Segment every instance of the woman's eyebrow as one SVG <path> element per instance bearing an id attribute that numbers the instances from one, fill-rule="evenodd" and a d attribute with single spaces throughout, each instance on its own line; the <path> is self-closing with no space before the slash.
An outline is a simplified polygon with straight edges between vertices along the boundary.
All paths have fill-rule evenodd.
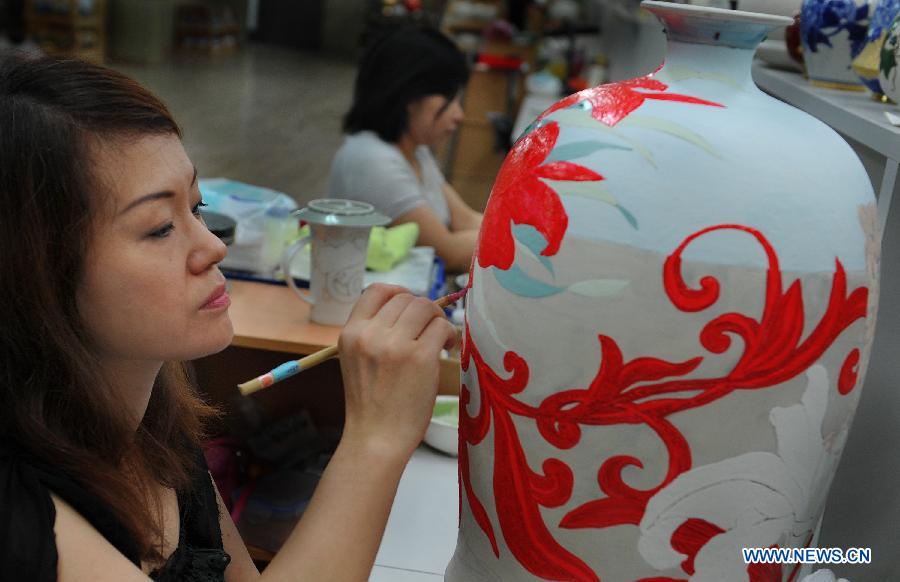
<path id="1" fill-rule="evenodd" d="M 175 193 L 170 190 L 165 190 L 144 195 L 128 204 L 119 214 L 120 216 L 143 203 L 162 199 L 166 199 L 174 197 Z M 193 167 L 193 173 L 190 188 L 193 188 L 197 181 L 198 173 L 196 167 Z"/>

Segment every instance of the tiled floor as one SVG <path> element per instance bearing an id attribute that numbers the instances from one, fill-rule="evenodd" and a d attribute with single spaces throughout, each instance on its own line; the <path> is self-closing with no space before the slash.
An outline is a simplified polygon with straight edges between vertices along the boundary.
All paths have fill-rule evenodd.
<path id="1" fill-rule="evenodd" d="M 132 76 L 159 95 L 168 105 L 182 127 L 187 151 L 202 177 L 226 177 L 286 192 L 301 203 L 325 194 L 331 158 L 342 141 L 341 120 L 351 101 L 355 63 L 276 47 L 249 44 L 237 55 L 228 57 L 179 59 L 155 66 L 111 64 L 116 68 Z"/>

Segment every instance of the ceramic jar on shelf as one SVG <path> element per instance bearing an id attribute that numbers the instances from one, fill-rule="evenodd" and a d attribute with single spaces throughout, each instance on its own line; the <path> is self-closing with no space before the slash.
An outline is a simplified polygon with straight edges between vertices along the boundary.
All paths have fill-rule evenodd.
<path id="1" fill-rule="evenodd" d="M 900 58 L 900 14 L 898 14 L 889 28 L 880 51 L 879 72 L 879 83 L 883 94 L 894 103 L 900 103 L 900 83 L 898 83 L 898 72 L 897 65 Z"/>
<path id="2" fill-rule="evenodd" d="M 863 91 L 864 87 L 861 80 L 851 67 L 852 62 L 860 53 L 865 45 L 868 28 L 870 9 L 869 0 L 804 0 L 801 11 L 801 38 L 803 45 L 805 67 L 810 81 L 817 86 Z"/>
<path id="3" fill-rule="evenodd" d="M 790 23 L 789 18 L 660 2 L 643 2 L 663 23 L 669 40 L 665 65 L 653 75 L 595 87 L 569 96 L 542 113 L 518 139 L 501 167 L 485 212 L 468 284 L 461 363 L 459 458 L 461 513 L 458 545 L 444 577 L 449 582 L 544 580 L 746 580 L 803 578 L 792 566 L 744 564 L 741 547 L 805 548 L 813 541 L 861 392 L 874 331 L 880 240 L 872 187 L 865 169 L 848 144 L 824 123 L 759 91 L 750 76 L 755 47 L 772 29 Z"/>
<path id="4" fill-rule="evenodd" d="M 861 52 L 853 61 L 852 68 L 860 77 L 865 85 L 876 98 L 883 98 L 883 91 L 880 85 L 879 76 L 881 57 L 881 50 L 892 23 L 900 11 L 900 0 L 874 0 L 875 2 L 872 12 L 864 46 Z"/>

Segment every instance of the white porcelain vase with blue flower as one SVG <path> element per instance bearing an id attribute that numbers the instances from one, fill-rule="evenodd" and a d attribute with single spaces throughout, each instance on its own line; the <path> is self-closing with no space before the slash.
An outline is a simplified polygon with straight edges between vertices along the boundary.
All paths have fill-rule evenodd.
<path id="1" fill-rule="evenodd" d="M 900 103 L 900 80 L 898 76 L 897 64 L 900 59 L 900 13 L 895 18 L 887 32 L 880 52 L 879 69 L 879 80 L 881 88 L 885 96 L 895 103 Z"/>
<path id="2" fill-rule="evenodd" d="M 879 74 L 881 51 L 892 23 L 900 11 L 900 0 L 876 0 L 872 11 L 865 44 L 863 49 L 853 62 L 853 69 L 860 77 L 866 86 L 877 99 L 884 98 L 884 92 L 880 85 Z"/>
<path id="3" fill-rule="evenodd" d="M 831 88 L 836 88 L 863 91 L 864 87 L 861 80 L 851 67 L 853 60 L 858 56 L 865 46 L 871 8 L 869 0 L 804 0 L 801 11 L 801 38 L 803 46 L 805 64 L 810 81 L 815 85 Z"/>

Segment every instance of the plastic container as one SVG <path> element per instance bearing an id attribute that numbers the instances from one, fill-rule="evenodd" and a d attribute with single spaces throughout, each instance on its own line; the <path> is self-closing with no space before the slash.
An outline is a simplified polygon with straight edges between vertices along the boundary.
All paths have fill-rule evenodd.
<path id="1" fill-rule="evenodd" d="M 288 243 L 297 233 L 297 219 L 291 216 L 292 209 L 282 206 L 272 206 L 266 210 L 263 229 L 263 243 L 260 250 L 260 270 L 267 273 L 273 271 L 280 264 L 283 253 Z"/>

